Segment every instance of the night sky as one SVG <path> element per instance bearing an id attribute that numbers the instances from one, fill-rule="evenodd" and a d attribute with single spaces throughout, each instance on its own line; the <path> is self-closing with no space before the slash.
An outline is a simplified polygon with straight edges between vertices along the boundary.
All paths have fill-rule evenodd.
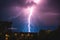
<path id="1" fill-rule="evenodd" d="M 57 29 L 60 19 L 59 20 L 60 11 L 59 13 L 60 9 L 59 10 L 60 6 L 59 8 L 60 4 L 59 6 L 59 0 L 48 0 L 46 4 L 47 5 L 44 5 L 42 9 L 40 9 L 38 13 L 36 13 L 40 15 L 34 15 L 36 16 L 32 18 L 31 25 L 31 32 L 37 32 L 41 30 L 53 30 Z M 24 3 L 27 1 L 25 0 L 0 0 L 0 21 L 11 21 L 12 23 L 12 27 L 17 29 L 11 31 L 18 32 L 28 32 L 27 25 L 27 20 L 24 15 L 24 14 L 20 12 L 20 13 L 18 12 L 22 10 L 19 10 L 15 9 L 15 6 L 24 7 L 28 6 L 28 4 Z M 39 14 L 40 12 L 41 10 L 41 15 Z M 31 5 L 31 4 L 30 3 L 30 5 Z M 46 14 L 48 15 L 45 15 Z M 38 18 L 38 16 L 39 16 L 39 17 Z M 40 17 L 42 18 L 39 18 Z"/>

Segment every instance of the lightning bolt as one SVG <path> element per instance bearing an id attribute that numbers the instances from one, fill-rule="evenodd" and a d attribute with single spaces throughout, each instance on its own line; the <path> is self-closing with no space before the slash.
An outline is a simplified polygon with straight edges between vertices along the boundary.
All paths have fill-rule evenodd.
<path id="1" fill-rule="evenodd" d="M 30 11 L 28 19 L 28 32 L 30 32 L 30 21 L 34 8 L 33 7 L 29 7 L 30 10 L 28 11 Z"/>
<path id="2" fill-rule="evenodd" d="M 28 23 L 28 32 L 30 32 L 30 26 L 31 22 L 30 22 L 32 14 L 34 10 L 35 6 L 32 5 L 31 7 L 28 7 L 29 11 Z M 38 4 L 39 2 L 39 0 L 33 0 L 34 3 Z M 29 0 L 30 3 L 32 0 Z"/>
<path id="3" fill-rule="evenodd" d="M 30 31 L 31 29 L 31 17 L 33 13 L 34 13 L 37 8 L 37 7 L 41 1 L 42 0 L 26 0 L 26 3 L 32 3 L 32 5 L 30 6 L 25 7 L 27 8 L 23 8 L 23 12 L 27 14 L 28 14 L 28 32 L 32 32 Z"/>

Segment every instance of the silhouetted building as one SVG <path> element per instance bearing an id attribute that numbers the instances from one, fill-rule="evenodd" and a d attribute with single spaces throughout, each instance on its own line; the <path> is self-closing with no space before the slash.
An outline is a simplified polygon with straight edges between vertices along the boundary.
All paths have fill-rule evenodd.
<path id="1" fill-rule="evenodd" d="M 11 30 L 7 28 L 11 28 L 12 22 L 2 21 L 0 21 L 0 32 L 11 32 Z"/>

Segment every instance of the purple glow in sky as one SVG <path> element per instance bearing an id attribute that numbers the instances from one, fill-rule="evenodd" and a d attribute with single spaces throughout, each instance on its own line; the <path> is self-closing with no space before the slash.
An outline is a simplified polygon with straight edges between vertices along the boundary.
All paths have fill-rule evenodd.
<path id="1" fill-rule="evenodd" d="M 21 20 L 24 20 L 25 22 L 27 22 L 27 28 L 28 28 L 28 32 L 30 32 L 30 26 L 31 26 L 31 22 L 32 24 L 36 24 L 37 25 L 37 24 L 39 25 L 41 21 L 42 22 L 42 24 L 46 25 L 46 26 L 54 25 L 58 23 L 57 16 L 60 14 L 56 13 L 56 10 L 54 8 L 51 8 L 47 6 L 47 0 L 26 0 L 25 2 L 22 1 L 22 4 L 16 5 L 13 3 L 13 4 L 12 3 L 9 9 L 11 13 L 8 14 L 11 15 L 10 18 L 9 18 L 10 20 L 15 18 L 18 18 L 20 20 L 21 19 Z M 20 1 L 19 3 L 21 3 Z M 21 17 L 21 16 L 23 16 Z M 7 8 L 6 8 L 7 9 Z M 25 20 L 26 20 L 26 21 Z"/>

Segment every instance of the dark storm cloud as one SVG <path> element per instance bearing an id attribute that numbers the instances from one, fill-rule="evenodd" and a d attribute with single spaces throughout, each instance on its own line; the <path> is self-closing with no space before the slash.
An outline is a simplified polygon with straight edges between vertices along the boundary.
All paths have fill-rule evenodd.
<path id="1" fill-rule="evenodd" d="M 2 7 L 6 7 L 4 6 L 8 7 L 6 6 L 17 5 L 24 6 L 25 5 L 25 1 L 27 0 L 0 0 L 0 6 Z"/>
<path id="2" fill-rule="evenodd" d="M 59 0 L 49 0 L 48 2 L 48 6 L 54 8 L 59 11 L 60 5 L 60 4 Z"/>
<path id="3" fill-rule="evenodd" d="M 0 0 L 0 4 L 2 4 L 0 6 L 3 7 L 7 7 L 14 6 L 18 6 L 22 7 L 31 6 L 31 5 L 36 3 L 31 2 L 30 4 L 29 2 L 27 3 L 26 4 L 26 0 Z"/>
<path id="4" fill-rule="evenodd" d="M 5 7 L 9 6 L 13 6 L 14 5 L 15 6 L 16 5 L 24 7 L 23 6 L 31 5 L 31 3 L 26 3 L 28 4 L 24 3 L 27 1 L 25 0 L 0 0 L 0 7 L 4 7 L 7 6 Z M 58 10 L 59 8 L 59 2 L 60 4 L 59 0 L 48 0 L 48 6 L 51 7 L 52 7 Z M 33 2 L 32 1 L 32 3 L 33 3 Z"/>
<path id="5" fill-rule="evenodd" d="M 0 17 L 1 15 L 0 19 L 7 16 L 6 10 L 8 12 L 8 10 L 7 10 L 9 7 L 16 6 L 24 6 L 25 4 L 25 0 L 0 0 Z"/>

